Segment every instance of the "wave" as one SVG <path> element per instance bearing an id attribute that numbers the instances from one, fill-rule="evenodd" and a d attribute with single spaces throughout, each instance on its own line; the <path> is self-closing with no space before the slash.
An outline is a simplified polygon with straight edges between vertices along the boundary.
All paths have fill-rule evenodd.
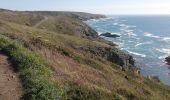
<path id="1" fill-rule="evenodd" d="M 119 24 L 117 23 L 113 23 L 114 26 L 115 24 L 115 26 Z"/>
<path id="2" fill-rule="evenodd" d="M 145 31 L 144 36 L 153 38 L 160 39 L 158 40 L 163 41 L 169 43 L 170 41 L 170 37 L 165 37 L 157 36 L 147 32 L 146 33 Z"/>
<path id="3" fill-rule="evenodd" d="M 124 28 L 120 28 L 121 31 L 126 31 L 128 29 Z"/>
<path id="4" fill-rule="evenodd" d="M 134 33 L 134 30 L 131 30 L 127 28 L 120 28 L 120 30 L 126 33 L 130 36 L 136 36 L 138 35 Z"/>
<path id="5" fill-rule="evenodd" d="M 162 40 L 169 43 L 170 41 L 170 37 L 163 37 Z"/>
<path id="6" fill-rule="evenodd" d="M 158 49 L 156 50 L 162 53 L 169 54 L 170 54 L 170 49 L 164 48 L 160 49 Z"/>
<path id="7" fill-rule="evenodd" d="M 126 32 L 133 32 L 135 30 L 123 30 Z"/>
<path id="8" fill-rule="evenodd" d="M 135 55 L 143 57 L 143 58 L 147 56 L 145 54 L 141 54 L 136 52 L 128 51 L 129 53 Z"/>
<path id="9" fill-rule="evenodd" d="M 146 42 L 142 43 L 139 43 L 134 46 L 136 47 L 147 44 L 151 44 L 153 42 Z"/>
<path id="10" fill-rule="evenodd" d="M 100 35 L 104 32 L 98 32 L 97 31 L 98 35 Z"/>
<path id="11" fill-rule="evenodd" d="M 161 39 L 161 40 L 166 42 L 170 42 L 170 37 L 163 37 L 154 35 L 148 32 L 145 32 L 144 35 L 145 36 L 154 38 Z"/>
<path id="12" fill-rule="evenodd" d="M 168 57 L 168 55 L 166 55 L 158 57 L 158 59 L 166 59 L 164 58 Z"/>
<path id="13" fill-rule="evenodd" d="M 122 34 L 118 33 L 110 33 L 113 35 L 119 35 L 120 36 Z"/>
<path id="14" fill-rule="evenodd" d="M 128 34 L 128 36 L 136 36 L 138 35 L 134 33 L 134 30 L 128 28 L 133 27 L 137 27 L 135 26 L 131 26 L 123 24 L 118 25 L 121 26 L 120 30 Z"/>
<path id="15" fill-rule="evenodd" d="M 119 26 L 127 29 L 130 28 L 136 28 L 138 26 L 132 26 L 124 24 L 120 24 Z"/>
<path id="16" fill-rule="evenodd" d="M 164 48 L 160 49 L 155 49 L 158 51 L 164 54 L 164 55 L 157 58 L 162 59 L 163 59 L 169 56 L 170 54 L 170 49 Z"/>
<path id="17" fill-rule="evenodd" d="M 127 25 L 123 24 L 118 25 L 122 27 L 127 27 Z"/>
<path id="18" fill-rule="evenodd" d="M 144 36 L 156 38 L 162 38 L 159 36 L 153 35 L 152 33 L 146 32 L 145 31 Z"/>
<path id="19" fill-rule="evenodd" d="M 130 36 L 138 36 L 136 34 L 132 32 L 131 32 L 126 33 Z"/>

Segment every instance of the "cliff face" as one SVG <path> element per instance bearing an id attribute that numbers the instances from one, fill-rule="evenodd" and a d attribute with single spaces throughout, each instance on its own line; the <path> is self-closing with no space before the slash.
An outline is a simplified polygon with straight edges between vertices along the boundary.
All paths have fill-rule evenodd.
<path id="1" fill-rule="evenodd" d="M 100 38 L 97 34 L 97 32 L 84 23 L 82 20 L 86 20 L 92 18 L 101 18 L 95 15 L 86 13 L 64 12 L 22 12 L 8 11 L 4 10 L 0 12 L 0 51 L 4 52 L 9 57 L 11 62 L 14 62 L 22 78 L 21 82 L 24 87 L 24 98 L 36 99 L 53 100 L 53 99 L 66 100 L 69 98 L 69 100 L 110 100 L 114 99 L 121 100 L 161 100 L 162 98 L 165 100 L 170 100 L 170 88 L 154 80 L 142 77 L 138 74 L 134 73 L 135 63 L 132 56 L 116 48 L 114 44 Z M 32 24 L 25 24 L 30 23 Z"/>
<path id="2" fill-rule="evenodd" d="M 125 68 L 130 69 L 136 68 L 135 63 L 135 62 L 132 56 L 124 52 L 113 46 L 105 47 L 99 47 L 96 46 L 92 47 L 81 47 L 80 49 L 85 51 L 89 51 L 95 55 L 97 56 L 101 56 L 101 57 L 106 59 L 111 62 L 119 65 Z"/>

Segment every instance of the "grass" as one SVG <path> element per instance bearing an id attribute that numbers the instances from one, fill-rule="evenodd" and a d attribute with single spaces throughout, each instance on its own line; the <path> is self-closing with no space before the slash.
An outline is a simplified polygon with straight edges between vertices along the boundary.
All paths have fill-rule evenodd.
<path id="1" fill-rule="evenodd" d="M 35 15 L 23 12 L 19 12 L 15 13 L 11 12 L 0 12 L 0 19 L 3 20 L 15 23 L 22 25 L 32 26 L 36 24 L 38 22 L 44 19 L 44 17 L 39 15 Z"/>
<path id="2" fill-rule="evenodd" d="M 170 100 L 170 91 L 169 87 L 162 84 L 152 79 L 145 78 L 139 75 L 134 74 L 132 70 L 121 70 L 120 66 L 112 62 L 101 56 L 103 54 L 109 54 L 110 50 L 106 51 L 104 50 L 111 47 L 113 47 L 105 42 L 94 40 L 82 38 L 76 35 L 72 30 L 75 30 L 75 26 L 80 25 L 79 21 L 77 21 L 72 18 L 59 16 L 58 18 L 54 18 L 54 16 L 48 19 L 48 21 L 44 21 L 39 27 L 40 29 L 33 27 L 15 23 L 10 22 L 6 20 L 0 20 L 0 34 L 3 33 L 4 36 L 0 35 L 0 46 L 1 50 L 8 55 L 10 59 L 16 66 L 16 68 L 21 77 L 24 88 L 25 94 L 23 97 L 25 99 L 48 100 L 52 99 L 67 100 Z M 119 52 L 119 49 L 112 48 L 116 51 L 114 52 Z M 61 26 L 65 29 L 60 31 Z M 5 38 L 7 37 L 11 39 Z M 12 42 L 15 40 L 16 42 Z M 70 29 L 66 28 L 69 27 Z"/>
<path id="3" fill-rule="evenodd" d="M 8 55 L 10 59 L 16 67 L 15 69 L 17 70 L 21 77 L 24 89 L 24 94 L 23 99 L 26 100 L 53 100 L 60 99 L 63 94 L 63 93 L 62 89 L 57 86 L 51 79 L 52 74 L 53 75 L 52 71 L 48 65 L 49 64 L 44 63 L 45 61 L 35 54 L 23 47 L 5 38 L 0 38 L 0 48 L 4 53 Z"/>
<path id="4" fill-rule="evenodd" d="M 21 43 L 27 43 L 29 49 L 31 45 L 39 48 L 43 47 L 52 50 L 48 52 L 56 52 L 63 54 L 62 55 L 67 57 L 78 63 L 81 70 L 77 70 L 78 72 L 74 75 L 70 74 L 69 70 L 65 73 L 69 76 L 73 76 L 71 80 L 71 83 L 76 83 L 76 85 L 69 84 L 68 80 L 64 81 L 56 80 L 54 81 L 59 81 L 65 86 L 59 85 L 59 86 L 54 83 L 50 80 L 52 76 L 52 71 L 50 71 L 50 66 L 46 63 L 44 63 L 44 60 L 48 61 L 51 60 L 53 55 L 50 55 L 51 58 L 47 59 L 42 59 L 37 55 L 18 44 L 11 42 L 7 39 L 1 39 L 1 49 L 5 52 L 10 56 L 11 60 L 17 62 L 19 72 L 21 72 L 21 74 L 25 90 L 24 98 L 35 99 L 40 100 L 39 98 L 48 100 L 49 99 L 59 98 L 69 100 L 75 100 L 73 99 L 82 100 L 87 100 L 85 99 L 94 100 L 96 99 L 101 100 L 110 100 L 113 98 L 119 100 L 136 99 L 142 100 L 148 98 L 152 100 L 158 100 L 162 97 L 166 97 L 165 100 L 170 97 L 166 94 L 170 93 L 169 88 L 165 89 L 165 86 L 160 84 L 156 82 L 153 82 L 144 78 L 139 77 L 135 77 L 131 72 L 123 72 L 114 65 L 105 60 L 101 60 L 90 51 L 81 51 L 75 47 L 81 47 L 86 48 L 91 47 L 92 50 L 94 46 L 95 47 L 102 47 L 108 46 L 99 42 L 91 41 L 77 37 L 60 34 L 55 33 L 51 32 L 42 31 L 38 29 L 34 29 L 26 27 L 27 28 L 22 28 L 22 26 L 15 26 L 18 30 L 22 32 L 22 38 L 19 34 L 15 33 L 3 34 L 10 37 L 16 37 L 12 39 L 14 39 Z M 85 75 L 84 76 L 88 81 L 81 79 L 86 85 L 80 84 L 72 80 L 76 80 L 76 75 L 80 75 L 81 73 Z M 69 64 L 65 58 L 61 60 L 64 66 L 62 66 L 64 70 L 68 67 L 73 70 L 74 66 L 69 65 Z M 90 73 L 89 67 L 96 71 L 100 71 L 103 75 L 98 76 L 94 73 Z M 84 73 L 83 69 L 88 69 L 89 72 Z M 52 51 L 54 47 L 57 48 L 57 51 Z M 124 76 L 128 76 L 128 80 L 124 79 Z M 106 88 L 107 92 L 102 90 L 102 88 Z M 155 92 L 155 90 L 159 91 L 165 94 Z M 42 86 L 43 88 L 42 92 L 39 92 Z M 95 80 L 99 77 L 99 81 Z M 139 91 L 134 87 L 138 87 Z M 56 65 L 57 68 L 61 66 Z M 66 82 L 68 85 L 63 84 Z M 105 81 L 110 83 L 104 83 Z M 140 91 L 144 91 L 141 94 Z M 109 87 L 106 85 L 110 84 Z M 94 47 L 93 53 L 95 51 Z M 112 91 L 110 93 L 107 91 Z M 37 36 L 41 36 L 40 38 Z M 100 76 L 104 76 L 104 78 Z M 42 49 L 39 50 L 42 51 Z M 33 51 L 38 52 L 39 51 Z M 59 87 L 65 87 L 63 88 Z"/>

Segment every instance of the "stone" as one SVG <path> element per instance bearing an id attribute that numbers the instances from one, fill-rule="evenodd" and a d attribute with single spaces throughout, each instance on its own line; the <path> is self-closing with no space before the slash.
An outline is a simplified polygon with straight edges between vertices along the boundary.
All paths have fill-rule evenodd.
<path id="1" fill-rule="evenodd" d="M 120 36 L 116 34 L 112 34 L 108 32 L 104 33 L 99 36 L 111 37 L 114 38 L 120 37 Z"/>

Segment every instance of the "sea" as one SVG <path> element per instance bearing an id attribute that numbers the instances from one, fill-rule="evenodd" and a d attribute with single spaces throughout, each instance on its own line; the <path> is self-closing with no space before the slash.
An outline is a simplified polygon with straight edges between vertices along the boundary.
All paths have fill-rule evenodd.
<path id="1" fill-rule="evenodd" d="M 136 61 L 136 65 L 141 69 L 141 74 L 144 76 L 158 76 L 161 81 L 166 85 L 170 85 L 170 71 L 169 66 L 165 63 L 165 58 L 170 55 L 170 15 L 152 15 L 154 16 L 148 15 L 120 15 L 121 16 L 115 15 L 117 16 L 107 16 L 107 18 L 95 19 L 89 20 L 85 22 L 93 28 L 93 29 L 97 31 L 99 35 L 106 32 L 111 32 L 109 33 L 120 35 L 120 37 L 116 38 L 101 37 L 103 38 L 114 43 L 118 45 L 118 48 L 132 55 Z"/>

